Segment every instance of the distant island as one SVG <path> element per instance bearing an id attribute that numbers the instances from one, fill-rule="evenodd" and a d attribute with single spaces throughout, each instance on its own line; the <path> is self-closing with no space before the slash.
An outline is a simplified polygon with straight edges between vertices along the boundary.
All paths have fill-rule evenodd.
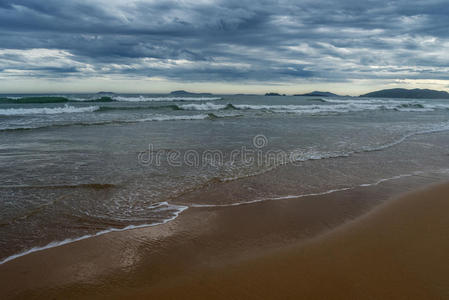
<path id="1" fill-rule="evenodd" d="M 178 91 L 174 91 L 170 92 L 170 95 L 177 96 L 212 96 L 212 94 L 210 93 L 194 93 L 188 92 L 184 90 L 176 90 Z"/>
<path id="2" fill-rule="evenodd" d="M 386 89 L 373 92 L 362 95 L 359 97 L 368 97 L 391 98 L 407 98 L 428 99 L 449 99 L 449 93 L 442 91 L 433 90 L 427 89 L 410 89 L 396 88 L 394 89 Z"/>
<path id="3" fill-rule="evenodd" d="M 99 95 L 115 95 L 115 93 L 113 92 L 112 92 L 101 91 L 95 94 Z"/>
<path id="4" fill-rule="evenodd" d="M 270 93 L 266 93 L 265 96 L 287 96 L 285 94 L 281 94 L 273 92 L 268 92 Z"/>
<path id="5" fill-rule="evenodd" d="M 313 91 L 314 92 L 303 94 L 296 94 L 293 96 L 308 96 L 325 97 L 338 97 L 339 95 L 329 92 Z"/>

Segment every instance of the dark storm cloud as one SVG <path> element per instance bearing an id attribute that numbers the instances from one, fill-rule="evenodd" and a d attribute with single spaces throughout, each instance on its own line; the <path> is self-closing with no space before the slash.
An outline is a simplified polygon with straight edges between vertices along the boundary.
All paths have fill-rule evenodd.
<path id="1" fill-rule="evenodd" d="M 2 0 L 0 4 L 0 67 L 2 73 L 16 76 L 47 77 L 75 76 L 88 77 L 111 74 L 132 77 L 160 77 L 188 81 L 259 81 L 276 82 L 306 78 L 327 81 L 345 81 L 353 79 L 444 79 L 448 77 L 449 57 L 446 53 L 449 49 L 449 5 L 443 1 L 362 1 L 356 0 L 332 1 L 328 0 L 292 1 L 130 1 L 90 1 L 72 0 L 60 1 Z"/>

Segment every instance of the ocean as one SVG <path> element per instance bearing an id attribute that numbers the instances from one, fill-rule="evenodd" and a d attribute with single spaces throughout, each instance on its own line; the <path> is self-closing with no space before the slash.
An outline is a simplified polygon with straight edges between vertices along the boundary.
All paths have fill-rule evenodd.
<path id="1" fill-rule="evenodd" d="M 88 94 L 61 95 L 0 95 L 0 263 L 36 251 L 113 231 L 163 224 L 180 216 L 184 210 L 199 207 L 219 207 L 256 204 L 261 201 L 270 201 L 330 193 L 359 187 L 376 185 L 408 176 L 445 176 L 449 174 L 449 102 L 445 100 L 338 97 L 331 98 L 290 96 L 223 95 L 176 97 L 172 95 Z"/>

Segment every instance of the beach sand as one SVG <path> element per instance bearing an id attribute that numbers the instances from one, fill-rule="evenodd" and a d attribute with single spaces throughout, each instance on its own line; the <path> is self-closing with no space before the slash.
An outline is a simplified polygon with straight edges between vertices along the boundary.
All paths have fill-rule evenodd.
<path id="1" fill-rule="evenodd" d="M 280 298 L 305 299 L 449 299 L 449 184 L 445 184 L 401 197 L 385 204 L 366 215 L 304 244 L 299 245 L 222 269 L 197 275 L 173 286 L 161 286 L 156 289 L 149 289 L 139 294 L 159 298 L 183 297 L 216 299 L 255 298 L 276 299 Z"/>
<path id="2" fill-rule="evenodd" d="M 0 290 L 3 298 L 38 298 L 44 299 L 91 298 L 212 299 L 284 298 L 373 299 L 449 299 L 449 293 L 449 184 L 435 185 L 398 197 L 400 193 L 435 183 L 435 178 L 414 177 L 374 186 L 326 195 L 221 208 L 203 208 L 189 209 L 173 222 L 155 227 L 108 234 L 24 256 L 0 266 Z"/>

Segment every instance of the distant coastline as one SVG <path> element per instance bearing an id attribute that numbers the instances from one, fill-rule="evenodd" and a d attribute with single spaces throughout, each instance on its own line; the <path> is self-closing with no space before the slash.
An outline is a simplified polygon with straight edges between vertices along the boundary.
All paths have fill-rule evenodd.
<path id="1" fill-rule="evenodd" d="M 170 95 L 177 96 L 183 96 L 181 97 L 190 96 L 211 96 L 214 94 L 210 93 L 196 93 L 188 92 L 184 90 L 176 90 L 178 91 L 174 91 L 170 92 Z"/>
<path id="2" fill-rule="evenodd" d="M 427 89 L 410 89 L 397 88 L 393 89 L 386 89 L 372 92 L 365 94 L 359 96 L 362 97 L 370 97 L 391 98 L 405 98 L 428 99 L 449 99 L 449 93 L 442 91 L 433 90 Z"/>
<path id="3" fill-rule="evenodd" d="M 127 94 L 130 95 L 169 95 L 173 97 L 210 97 L 216 95 L 243 96 L 260 96 L 258 95 L 281 97 L 285 96 L 314 97 L 347 97 L 388 98 L 399 98 L 422 99 L 449 99 L 449 93 L 445 91 L 441 91 L 429 89 L 415 89 L 396 88 L 392 89 L 384 89 L 371 92 L 357 96 L 342 95 L 327 91 L 314 91 L 307 93 L 301 93 L 289 94 L 273 92 L 267 92 L 264 94 L 238 93 L 234 94 L 225 94 L 206 92 L 199 93 L 182 90 L 177 90 L 166 93 L 139 93 Z M 47 97 L 61 97 L 62 93 L 34 93 L 10 94 L 4 93 L 6 94 L 0 94 L 0 98 L 6 98 L 11 97 L 15 98 L 20 97 L 28 98 Z M 66 93 L 64 94 L 77 95 L 97 95 L 100 97 L 113 97 L 121 93 L 106 91 L 99 91 L 101 92 L 87 93 Z"/>
<path id="4" fill-rule="evenodd" d="M 385 98 L 403 98 L 426 99 L 449 99 L 449 93 L 445 91 L 441 91 L 428 89 L 415 89 L 396 88 L 392 89 L 386 89 L 375 91 L 357 96 L 354 97 Z M 327 91 L 315 91 L 307 93 L 299 94 L 294 94 L 290 96 L 325 97 L 351 97 L 349 96 L 344 96 Z M 170 95 L 179 96 L 210 96 L 214 94 L 210 93 L 193 93 L 182 90 L 170 92 Z M 274 92 L 268 92 L 263 95 L 268 96 L 274 96 L 278 97 L 285 96 L 289 96 L 286 94 Z M 235 96 L 245 95 L 243 94 L 235 94 Z"/>
<path id="5" fill-rule="evenodd" d="M 341 96 L 330 92 L 314 91 L 310 93 L 300 94 L 295 94 L 292 96 L 308 96 L 325 97 L 336 97 Z"/>

